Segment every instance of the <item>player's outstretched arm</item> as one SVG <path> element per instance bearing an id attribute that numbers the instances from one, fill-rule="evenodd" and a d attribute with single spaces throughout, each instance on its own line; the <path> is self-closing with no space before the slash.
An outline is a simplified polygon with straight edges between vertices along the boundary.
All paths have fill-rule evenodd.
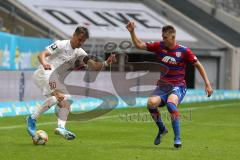
<path id="1" fill-rule="evenodd" d="M 48 50 L 45 50 L 39 54 L 38 57 L 39 62 L 42 64 L 45 70 L 51 70 L 51 65 L 49 64 L 45 61 L 45 57 L 50 56 L 50 54 Z"/>
<path id="2" fill-rule="evenodd" d="M 98 71 L 102 69 L 102 68 L 110 65 L 111 64 L 116 62 L 115 54 L 111 54 L 106 61 L 102 62 L 97 62 L 91 59 L 84 58 L 85 63 L 93 70 Z"/>
<path id="3" fill-rule="evenodd" d="M 205 83 L 205 91 L 208 97 L 210 97 L 212 95 L 213 91 L 213 90 L 212 88 L 209 80 L 205 70 L 201 63 L 198 61 L 194 63 L 194 65 L 198 70 Z"/>
<path id="4" fill-rule="evenodd" d="M 129 21 L 127 25 L 126 26 L 126 27 L 130 33 L 132 41 L 134 44 L 136 48 L 143 50 L 147 50 L 146 44 L 137 37 L 135 31 L 134 32 L 135 26 L 135 25 L 133 21 Z"/>

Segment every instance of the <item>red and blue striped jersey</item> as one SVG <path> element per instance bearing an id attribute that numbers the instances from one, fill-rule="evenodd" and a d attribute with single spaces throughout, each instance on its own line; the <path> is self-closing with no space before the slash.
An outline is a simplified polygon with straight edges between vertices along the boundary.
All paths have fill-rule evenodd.
<path id="1" fill-rule="evenodd" d="M 174 86 L 182 86 L 182 85 L 186 86 L 185 77 L 185 72 L 186 64 L 189 63 L 193 63 L 197 61 L 197 58 L 193 52 L 188 48 L 184 46 L 177 44 L 176 45 L 174 49 L 167 49 L 164 44 L 164 43 L 160 41 L 155 41 L 157 42 L 148 42 L 146 43 L 147 49 L 148 51 L 153 52 L 157 55 L 158 60 L 169 69 L 167 73 L 160 76 L 160 79 L 169 83 L 173 85 Z"/>

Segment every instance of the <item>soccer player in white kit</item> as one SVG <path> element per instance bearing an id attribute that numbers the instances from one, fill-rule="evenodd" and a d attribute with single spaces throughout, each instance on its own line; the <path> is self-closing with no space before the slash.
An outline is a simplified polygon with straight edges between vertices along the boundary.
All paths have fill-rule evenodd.
<path id="1" fill-rule="evenodd" d="M 62 135 L 66 140 L 71 140 L 75 138 L 75 134 L 69 131 L 65 128 L 66 121 L 69 113 L 70 108 L 70 104 L 68 101 L 71 97 L 68 93 L 63 83 L 59 82 L 60 75 L 56 69 L 64 65 L 64 67 L 61 71 L 67 70 L 74 67 L 76 61 L 80 61 L 81 64 L 85 64 L 94 70 L 100 70 L 111 63 L 116 61 L 115 55 L 110 55 L 106 61 L 102 62 L 97 62 L 89 58 L 88 55 L 81 47 L 87 38 L 89 38 L 89 33 L 87 28 L 83 27 L 77 27 L 70 40 L 59 40 L 47 47 L 43 52 L 39 54 L 38 59 L 41 64 L 38 69 L 34 73 L 33 79 L 35 83 L 47 98 L 41 106 L 35 110 L 36 111 L 27 118 L 27 129 L 33 140 L 37 140 L 36 131 L 36 121 L 39 116 L 50 108 L 55 105 L 59 105 L 58 118 L 58 126 L 55 130 L 55 134 Z"/>

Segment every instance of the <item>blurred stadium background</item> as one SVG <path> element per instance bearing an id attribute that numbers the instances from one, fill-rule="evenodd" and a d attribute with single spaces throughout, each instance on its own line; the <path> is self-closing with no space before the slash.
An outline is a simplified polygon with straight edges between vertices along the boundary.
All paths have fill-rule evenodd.
<path id="1" fill-rule="evenodd" d="M 134 20 L 137 25 L 137 33 L 143 41 L 161 40 L 161 26 L 168 24 L 173 24 L 177 30 L 177 38 L 178 42 L 191 48 L 196 54 L 204 66 L 206 70 L 213 87 L 216 91 L 212 98 L 209 99 L 204 96 L 204 84 L 198 72 L 190 65 L 187 67 L 186 78 L 189 91 L 184 102 L 199 102 L 217 100 L 240 99 L 240 0 L 134 0 L 130 1 L 126 0 L 93 0 L 89 1 L 73 0 L 5 0 L 0 2 L 0 112 L 0 116 L 6 116 L 25 115 L 31 113 L 34 107 L 41 102 L 44 98 L 32 81 L 32 74 L 39 64 L 37 60 L 37 54 L 41 52 L 46 46 L 59 39 L 69 39 L 76 26 L 81 25 L 90 29 L 90 38 L 83 47 L 85 51 L 91 55 L 104 58 L 111 52 L 115 51 L 120 54 L 118 58 L 118 64 L 111 69 L 118 75 L 131 70 L 125 64 L 132 62 L 141 62 L 148 61 L 150 66 L 151 62 L 155 62 L 155 55 L 151 53 L 140 51 L 132 46 L 129 35 L 125 27 L 128 19 Z M 72 84 L 86 86 L 86 96 L 88 88 L 96 88 L 116 94 L 113 86 L 110 82 L 109 67 L 95 83 L 85 83 L 80 76 L 83 71 L 78 71 L 74 72 L 68 77 L 67 81 Z M 88 110 L 90 100 L 82 103 L 86 103 L 80 110 Z M 143 106 L 147 103 L 144 98 L 135 106 Z M 152 66 L 148 68 L 152 72 L 158 71 Z M 141 85 L 138 79 L 136 79 L 136 86 Z M 122 107 L 129 107 L 121 103 Z M 90 106 L 94 108 L 94 103 Z"/>

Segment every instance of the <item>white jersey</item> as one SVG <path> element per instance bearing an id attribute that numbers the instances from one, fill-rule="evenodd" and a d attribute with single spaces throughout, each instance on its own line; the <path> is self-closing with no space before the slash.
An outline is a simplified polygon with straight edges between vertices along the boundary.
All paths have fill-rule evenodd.
<path id="1" fill-rule="evenodd" d="M 68 64 L 66 65 L 70 67 L 69 68 L 73 67 L 76 60 L 80 60 L 81 64 L 82 62 L 84 57 L 88 55 L 87 54 L 82 48 L 78 48 L 74 49 L 71 47 L 70 40 L 59 40 L 54 43 L 50 45 L 47 47 L 46 48 L 49 52 L 51 55 L 47 57 L 46 58 L 46 62 L 52 65 L 53 70 L 64 64 Z"/>
<path id="2" fill-rule="evenodd" d="M 45 58 L 46 62 L 50 64 L 51 66 L 51 70 L 45 70 L 41 64 L 39 67 L 39 69 L 34 72 L 34 74 L 33 78 L 35 83 L 39 88 L 42 91 L 43 95 L 48 96 L 54 91 L 57 89 L 63 92 L 63 93 L 67 93 L 67 91 L 63 82 L 61 79 L 61 73 L 68 71 L 69 69 L 73 69 L 75 67 L 75 63 L 78 59 L 79 63 L 77 64 L 83 64 L 83 58 L 88 55 L 87 54 L 82 48 L 78 48 L 74 49 L 71 47 L 70 40 L 59 40 L 52 44 L 47 47 L 46 48 L 50 54 L 51 55 Z"/>

